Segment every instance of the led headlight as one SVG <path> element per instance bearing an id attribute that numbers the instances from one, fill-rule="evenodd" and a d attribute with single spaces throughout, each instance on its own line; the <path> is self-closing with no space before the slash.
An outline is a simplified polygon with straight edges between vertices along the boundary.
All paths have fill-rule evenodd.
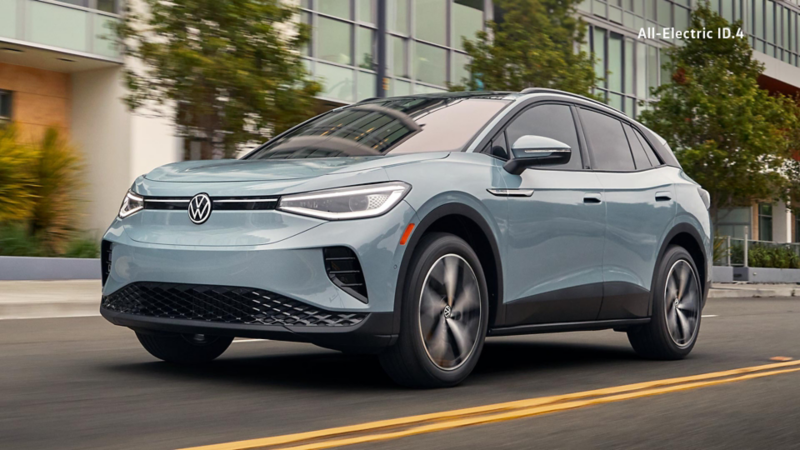
<path id="1" fill-rule="evenodd" d="M 143 209 L 144 207 L 144 198 L 136 194 L 129 190 L 126 194 L 121 206 L 118 214 L 120 218 L 125 218 Z"/>
<path id="2" fill-rule="evenodd" d="M 402 182 L 388 182 L 384 183 L 347 187 L 300 194 L 288 195 L 281 197 L 278 210 L 330 220 L 340 220 L 364 218 L 382 215 L 399 203 L 410 190 L 411 186 Z"/>

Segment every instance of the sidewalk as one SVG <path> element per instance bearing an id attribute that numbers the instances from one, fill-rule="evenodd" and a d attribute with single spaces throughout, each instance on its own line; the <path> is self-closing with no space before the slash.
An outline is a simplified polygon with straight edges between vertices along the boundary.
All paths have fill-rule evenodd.
<path id="1" fill-rule="evenodd" d="M 0 319 L 95 316 L 99 315 L 99 307 L 101 295 L 101 284 L 99 280 L 66 280 L 64 281 L 0 281 Z M 800 297 L 800 285 L 725 283 L 727 284 L 712 284 L 708 298 L 739 298 Z"/>
<path id="2" fill-rule="evenodd" d="M 62 280 L 60 281 L 0 281 L 0 319 L 95 316 L 99 314 L 99 309 L 101 294 L 101 280 Z"/>

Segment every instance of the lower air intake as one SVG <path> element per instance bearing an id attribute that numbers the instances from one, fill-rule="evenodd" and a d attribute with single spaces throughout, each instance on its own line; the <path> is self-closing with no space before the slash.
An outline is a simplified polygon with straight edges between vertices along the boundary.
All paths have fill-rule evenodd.
<path id="1" fill-rule="evenodd" d="M 353 250 L 347 247 L 329 247 L 323 249 L 324 260 L 327 273 L 332 282 L 337 286 L 355 298 L 365 303 L 368 303 L 367 290 L 364 276 L 358 259 Z"/>
<path id="2" fill-rule="evenodd" d="M 359 324 L 367 315 L 362 313 L 347 313 L 326 311 L 264 290 L 250 288 L 168 283 L 138 282 L 126 286 L 108 296 L 103 297 L 102 305 L 105 309 L 121 313 L 158 318 L 177 319 L 234 324 L 322 327 L 344 327 Z"/>

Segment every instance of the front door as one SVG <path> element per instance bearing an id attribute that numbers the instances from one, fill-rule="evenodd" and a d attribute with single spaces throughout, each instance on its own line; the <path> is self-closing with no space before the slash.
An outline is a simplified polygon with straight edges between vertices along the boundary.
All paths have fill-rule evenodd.
<path id="1" fill-rule="evenodd" d="M 509 213 L 504 284 L 506 296 L 506 326 L 594 320 L 598 314 L 602 299 L 602 264 L 606 214 L 602 188 L 596 174 L 589 170 L 584 170 L 583 158 L 571 107 L 565 104 L 547 104 L 534 106 L 518 115 L 499 138 L 504 139 L 509 146 L 523 135 L 536 135 L 552 138 L 568 144 L 573 152 L 568 164 L 525 170 L 520 176 L 503 172 L 508 195 Z"/>

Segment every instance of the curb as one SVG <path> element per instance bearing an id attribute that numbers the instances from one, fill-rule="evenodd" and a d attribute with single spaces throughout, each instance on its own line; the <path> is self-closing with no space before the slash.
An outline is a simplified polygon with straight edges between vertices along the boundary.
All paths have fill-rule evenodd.
<path id="1" fill-rule="evenodd" d="M 99 259 L 89 258 L 23 257 L 12 257 L 0 256 L 0 280 L 6 281 L 29 280 L 72 280 L 101 279 L 101 263 Z"/>
<path id="2" fill-rule="evenodd" d="M 753 289 L 715 289 L 713 288 L 709 290 L 708 298 L 763 298 L 786 297 L 793 297 L 800 296 L 800 288 Z"/>
<path id="3" fill-rule="evenodd" d="M 28 303 L 24 302 L 0 304 L 0 320 L 19 319 L 51 318 L 72 317 L 100 316 L 99 307 L 99 301 L 93 301 L 91 302 L 69 302 L 47 303 Z"/>

